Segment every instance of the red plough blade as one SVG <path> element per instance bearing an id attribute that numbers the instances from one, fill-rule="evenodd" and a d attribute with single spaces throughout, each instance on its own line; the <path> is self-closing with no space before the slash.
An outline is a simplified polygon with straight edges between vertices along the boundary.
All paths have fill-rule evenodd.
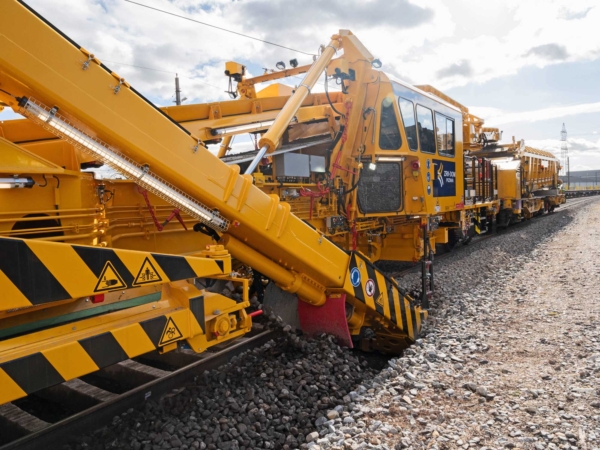
<path id="1" fill-rule="evenodd" d="M 320 306 L 314 306 L 301 300 L 298 303 L 298 314 L 302 332 L 310 336 L 326 333 L 336 336 L 340 345 L 353 348 L 351 337 L 347 323 L 345 302 L 347 294 L 343 294 L 339 297 L 328 297 L 324 305 Z"/>

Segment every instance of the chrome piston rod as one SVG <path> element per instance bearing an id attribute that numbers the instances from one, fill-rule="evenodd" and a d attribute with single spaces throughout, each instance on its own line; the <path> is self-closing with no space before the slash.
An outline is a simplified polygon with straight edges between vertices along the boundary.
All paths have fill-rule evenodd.
<path id="1" fill-rule="evenodd" d="M 246 168 L 245 174 L 252 174 L 254 170 L 260 162 L 266 153 L 268 149 L 268 146 L 263 146 L 255 157 L 251 162 L 247 169 Z"/>

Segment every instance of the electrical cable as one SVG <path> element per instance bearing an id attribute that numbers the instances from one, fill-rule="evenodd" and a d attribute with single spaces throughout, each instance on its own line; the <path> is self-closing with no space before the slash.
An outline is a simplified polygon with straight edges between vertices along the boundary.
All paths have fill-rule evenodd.
<path id="1" fill-rule="evenodd" d="M 45 174 L 43 174 L 42 177 L 44 179 L 45 183 L 44 185 L 37 183 L 36 183 L 38 187 L 46 187 L 48 185 L 48 181 Z"/>
<path id="2" fill-rule="evenodd" d="M 326 168 L 327 166 L 326 174 L 328 178 L 331 174 L 329 170 L 331 159 L 331 155 L 333 151 L 337 145 L 343 134 L 345 127 L 344 125 L 340 125 L 340 128 L 335 136 L 331 145 L 327 150 L 326 155 Z"/>
<path id="3" fill-rule="evenodd" d="M 324 85 L 325 87 L 325 93 L 328 101 L 333 111 L 340 115 L 341 117 L 345 119 L 345 115 L 337 110 L 334 106 L 329 96 L 328 89 L 328 84 L 327 82 L 328 80 L 326 71 L 324 71 L 325 81 Z"/>
<path id="4" fill-rule="evenodd" d="M 124 1 L 156 11 L 169 15 L 183 19 L 203 25 L 217 29 L 237 35 L 250 39 L 261 42 L 295 52 L 311 56 L 315 54 L 302 51 L 288 47 L 272 42 L 268 41 L 252 36 L 246 35 L 242 33 L 230 30 L 190 18 L 163 10 L 146 5 L 130 0 L 124 0 Z"/>
<path id="5" fill-rule="evenodd" d="M 377 93 L 373 103 L 374 106 L 372 107 L 375 112 L 376 108 L 379 97 L 381 85 L 381 83 L 378 83 L 378 86 Z M 376 126 L 377 125 L 373 123 L 375 119 L 376 115 L 374 114 L 373 114 L 369 123 L 366 129 L 368 130 L 373 124 L 373 134 L 375 134 Z M 362 141 L 361 143 L 363 147 L 366 141 L 367 134 L 366 131 L 363 135 Z M 380 79 L 380 74 L 377 79 L 373 82 L 368 84 L 370 84 L 376 83 L 381 80 Z M 363 111 L 363 118 L 364 120 L 364 115 L 366 111 L 366 109 L 364 113 Z"/>
<path id="6" fill-rule="evenodd" d="M 360 177 L 359 177 L 355 184 L 348 190 L 344 190 L 344 194 L 342 195 L 346 196 L 349 192 L 350 193 L 357 188 L 360 180 Z M 362 170 L 361 171 L 362 173 Z"/>
<path id="7" fill-rule="evenodd" d="M 133 67 L 148 70 L 165 73 L 171 74 L 175 74 L 176 72 L 165 70 L 158 69 L 147 67 L 136 65 L 125 63 L 115 61 L 107 60 L 106 60 L 102 58 L 101 60 L 102 62 L 106 62 L 116 64 Z"/>

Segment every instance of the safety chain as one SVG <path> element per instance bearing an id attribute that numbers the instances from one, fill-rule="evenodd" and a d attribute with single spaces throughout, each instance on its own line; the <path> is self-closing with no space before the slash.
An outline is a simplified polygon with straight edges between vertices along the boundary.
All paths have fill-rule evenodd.
<path id="1" fill-rule="evenodd" d="M 146 204 L 156 228 L 159 232 L 163 231 L 164 227 L 175 217 L 180 223 L 186 231 L 188 230 L 180 214 L 180 210 L 177 208 L 174 209 L 170 215 L 163 224 L 160 224 L 157 218 L 153 207 L 152 206 L 148 197 L 148 191 L 138 186 L 137 191 L 143 196 Z"/>

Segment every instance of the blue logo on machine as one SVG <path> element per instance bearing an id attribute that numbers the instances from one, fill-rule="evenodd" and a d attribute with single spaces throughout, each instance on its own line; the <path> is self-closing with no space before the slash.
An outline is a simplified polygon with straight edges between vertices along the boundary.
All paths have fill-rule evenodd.
<path id="1" fill-rule="evenodd" d="M 427 194 L 430 195 L 431 195 L 431 185 L 427 185 Z"/>
<path id="2" fill-rule="evenodd" d="M 429 170 L 431 166 L 431 164 L 430 159 L 427 159 L 426 162 L 426 166 L 427 170 Z"/>
<path id="3" fill-rule="evenodd" d="M 430 182 L 431 181 L 431 177 L 430 172 L 427 172 L 426 176 L 427 182 Z"/>
<path id="4" fill-rule="evenodd" d="M 434 184 L 434 197 L 447 197 L 456 195 L 456 176 L 455 163 L 450 161 L 434 160 L 434 172 L 435 170 L 433 186 Z"/>
<path id="5" fill-rule="evenodd" d="M 360 285 L 361 281 L 361 275 L 359 269 L 355 267 L 351 269 L 350 278 L 351 283 L 353 287 L 357 287 Z"/>

